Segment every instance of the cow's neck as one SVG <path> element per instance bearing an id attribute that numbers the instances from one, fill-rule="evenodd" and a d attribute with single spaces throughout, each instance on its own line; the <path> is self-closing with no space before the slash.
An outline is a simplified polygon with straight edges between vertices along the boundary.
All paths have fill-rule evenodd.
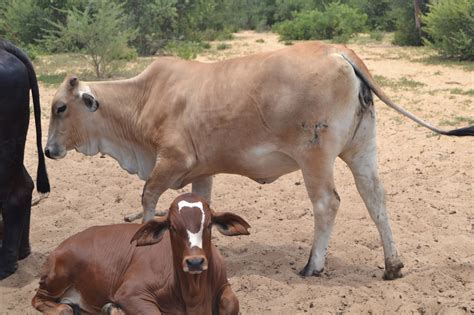
<path id="1" fill-rule="evenodd" d="M 135 79 L 106 82 L 97 82 L 88 84 L 92 92 L 99 102 L 99 108 L 95 114 L 97 114 L 97 119 L 90 123 L 95 124 L 94 128 L 97 132 L 90 136 L 88 145 L 78 149 L 83 153 L 89 155 L 93 155 L 99 152 L 109 155 L 118 161 L 121 167 L 132 174 L 137 174 L 141 179 L 146 180 L 154 167 L 157 158 L 155 149 L 150 147 L 147 143 L 144 132 L 138 122 L 143 104 L 143 97 L 146 93 L 140 85 Z"/>

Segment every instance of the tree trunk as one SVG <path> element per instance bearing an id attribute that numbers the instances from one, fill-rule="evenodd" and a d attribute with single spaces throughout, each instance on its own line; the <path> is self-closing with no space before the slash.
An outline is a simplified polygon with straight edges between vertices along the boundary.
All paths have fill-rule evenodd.
<path id="1" fill-rule="evenodd" d="M 418 35 L 421 41 L 421 21 L 420 14 L 421 16 L 420 4 L 421 0 L 413 0 L 414 9 L 415 19 L 415 26 L 418 33 Z"/>

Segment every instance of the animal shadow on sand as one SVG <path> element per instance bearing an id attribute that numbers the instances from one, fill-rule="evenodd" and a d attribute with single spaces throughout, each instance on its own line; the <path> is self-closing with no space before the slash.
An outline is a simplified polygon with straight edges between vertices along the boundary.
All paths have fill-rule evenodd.
<path id="1" fill-rule="evenodd" d="M 21 288 L 33 282 L 39 281 L 39 276 L 41 268 L 46 260 L 47 256 L 46 254 L 36 252 L 32 252 L 29 256 L 22 260 L 18 261 L 18 268 L 16 272 L 12 275 L 4 280 L 0 281 L 0 287 L 17 288 Z"/>
<path id="2" fill-rule="evenodd" d="M 336 286 L 342 283 L 347 284 L 347 280 L 357 287 L 364 287 L 373 282 L 382 281 L 382 278 L 384 270 L 379 268 L 375 265 L 361 263 L 356 264 L 341 258 L 337 257 L 337 253 L 329 253 L 326 263 L 325 269 L 319 277 L 303 277 L 298 274 L 308 260 L 308 245 L 296 242 L 291 244 L 271 245 L 255 242 L 251 242 L 242 245 L 239 241 L 228 246 L 224 245 L 218 246 L 221 253 L 225 259 L 229 277 L 238 277 L 254 275 L 272 279 L 285 284 L 289 282 L 296 284 L 306 283 L 309 284 L 322 284 L 330 286 Z"/>

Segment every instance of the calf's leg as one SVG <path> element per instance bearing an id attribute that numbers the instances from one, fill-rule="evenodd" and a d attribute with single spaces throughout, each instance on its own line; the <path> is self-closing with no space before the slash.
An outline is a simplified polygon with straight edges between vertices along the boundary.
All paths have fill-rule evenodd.
<path id="1" fill-rule="evenodd" d="M 101 314 L 104 315 L 126 315 L 126 313 L 117 305 L 113 303 L 107 303 L 102 307 Z"/>
<path id="2" fill-rule="evenodd" d="M 223 290 L 219 300 L 218 303 L 219 315 L 235 315 L 239 314 L 239 302 L 235 294 L 231 288 L 230 286 L 226 286 Z"/>

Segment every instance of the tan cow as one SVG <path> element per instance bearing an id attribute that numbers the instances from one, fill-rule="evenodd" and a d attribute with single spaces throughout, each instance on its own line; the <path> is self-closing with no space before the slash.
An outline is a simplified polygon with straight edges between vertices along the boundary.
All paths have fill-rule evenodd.
<path id="1" fill-rule="evenodd" d="M 124 169 L 146 181 L 142 197 L 144 221 L 152 220 L 159 196 L 169 188 L 176 189 L 192 183 L 192 191 L 201 195 L 209 202 L 211 195 L 212 175 L 219 173 L 241 174 L 262 183 L 270 183 L 285 174 L 301 169 L 309 196 L 313 204 L 315 224 L 314 240 L 309 260 L 301 273 L 306 276 L 319 274 L 323 269 L 330 235 L 340 201 L 333 179 L 333 167 L 337 157 L 343 159 L 351 169 L 358 189 L 379 231 L 384 249 L 386 279 L 400 278 L 403 265 L 398 256 L 385 207 L 384 194 L 377 168 L 374 109 L 371 90 L 386 104 L 424 126 L 441 134 L 461 136 L 474 134 L 474 126 L 447 132 L 435 128 L 395 105 L 374 82 L 366 67 L 353 51 L 344 46 L 328 45 L 316 42 L 308 42 L 279 50 L 209 64 L 160 57 L 138 76 L 127 80 L 104 82 L 81 82 L 74 76 L 66 78 L 54 97 L 46 153 L 49 158 L 62 159 L 68 150 L 74 149 L 87 155 L 94 155 L 100 152 L 114 157 Z"/>
<path id="2" fill-rule="evenodd" d="M 69 238 L 56 248 L 47 259 L 41 275 L 40 286 L 32 301 L 33 306 L 40 311 L 49 314 L 73 314 L 74 309 L 80 309 L 81 314 L 115 314 L 194 314 L 199 315 L 220 314 L 237 315 L 239 311 L 239 302 L 228 282 L 224 262 L 216 247 L 211 242 L 211 228 L 213 224 L 222 233 L 229 236 L 248 235 L 249 224 L 237 215 L 226 212 L 214 212 L 201 197 L 190 194 L 184 194 L 175 199 L 171 205 L 167 216 L 149 222 L 144 225 L 128 224 L 101 226 L 92 227 Z"/>

